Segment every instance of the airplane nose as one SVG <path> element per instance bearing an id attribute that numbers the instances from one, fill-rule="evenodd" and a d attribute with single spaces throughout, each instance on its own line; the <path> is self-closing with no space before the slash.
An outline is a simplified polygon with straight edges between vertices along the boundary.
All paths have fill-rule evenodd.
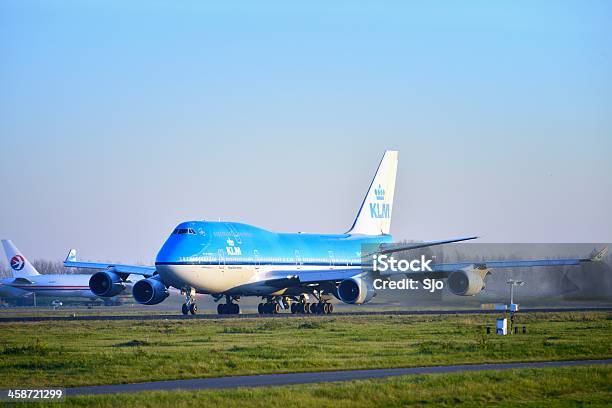
<path id="1" fill-rule="evenodd" d="M 164 244 L 160 249 L 157 255 L 156 260 L 156 264 L 163 264 L 171 262 L 177 262 L 180 256 L 181 252 L 181 245 L 178 239 L 174 237 L 170 237 Z"/>

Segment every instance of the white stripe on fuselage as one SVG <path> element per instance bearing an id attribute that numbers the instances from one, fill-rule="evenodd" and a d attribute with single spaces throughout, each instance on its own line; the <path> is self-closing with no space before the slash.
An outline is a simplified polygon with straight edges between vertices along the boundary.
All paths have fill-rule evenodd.
<path id="1" fill-rule="evenodd" d="M 191 287 L 200 293 L 212 294 L 227 293 L 245 295 L 264 295 L 276 292 L 280 289 L 270 287 L 264 284 L 267 279 L 266 275 L 274 271 L 287 271 L 288 276 L 300 271 L 317 270 L 321 271 L 348 268 L 344 266 L 333 267 L 318 265 L 303 265 L 298 268 L 296 265 L 226 265 L 222 268 L 218 265 L 208 265 L 186 264 L 184 265 L 158 265 L 157 269 L 163 280 L 168 284 L 177 288 Z M 361 270 L 361 266 L 354 266 L 349 269 Z"/>

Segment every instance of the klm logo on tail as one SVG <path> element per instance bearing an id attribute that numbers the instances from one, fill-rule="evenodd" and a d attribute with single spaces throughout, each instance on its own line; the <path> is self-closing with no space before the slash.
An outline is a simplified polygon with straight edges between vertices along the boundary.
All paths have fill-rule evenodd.
<path id="1" fill-rule="evenodd" d="M 383 203 L 375 202 L 373 203 L 369 203 L 369 206 L 371 218 L 387 219 L 390 218 L 390 205 L 387 203 Z M 384 187 L 383 189 L 379 183 L 378 187 L 374 191 L 375 196 L 377 201 L 384 201 L 385 197 L 385 192 Z"/>

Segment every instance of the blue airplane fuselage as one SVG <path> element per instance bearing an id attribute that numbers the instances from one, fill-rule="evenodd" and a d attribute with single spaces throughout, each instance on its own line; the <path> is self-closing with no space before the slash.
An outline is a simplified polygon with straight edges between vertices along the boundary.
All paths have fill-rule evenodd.
<path id="1" fill-rule="evenodd" d="M 224 293 L 241 283 L 247 282 L 257 274 L 285 268 L 321 269 L 339 267 L 360 268 L 365 260 L 361 259 L 363 248 L 373 248 L 379 244 L 393 242 L 390 235 L 373 236 L 340 234 L 276 233 L 246 224 L 229 222 L 191 221 L 179 224 L 161 248 L 156 259 L 156 265 L 163 279 L 174 286 L 187 284 L 203 293 Z"/>

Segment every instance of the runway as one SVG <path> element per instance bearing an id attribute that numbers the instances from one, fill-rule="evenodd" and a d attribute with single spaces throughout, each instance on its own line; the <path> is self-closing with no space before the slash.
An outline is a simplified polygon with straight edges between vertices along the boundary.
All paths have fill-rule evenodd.
<path id="1" fill-rule="evenodd" d="M 300 384 L 323 383 L 370 379 L 393 377 L 407 375 L 434 374 L 467 372 L 518 369 L 519 368 L 538 368 L 612 364 L 612 358 L 603 360 L 589 360 L 515 363 L 460 365 L 402 368 L 320 372 L 258 375 L 163 381 L 98 386 L 80 387 L 66 389 L 66 396 L 128 393 L 146 391 L 164 391 L 222 389 L 248 387 L 278 386 Z"/>
<path id="2" fill-rule="evenodd" d="M 220 319 L 279 318 L 320 317 L 348 316 L 403 315 L 438 315 L 469 314 L 499 314 L 503 312 L 496 310 L 468 309 L 460 309 L 456 310 L 426 310 L 404 311 L 389 311 L 347 312 L 333 313 L 329 315 L 298 314 L 284 313 L 270 315 L 266 314 L 261 315 L 256 313 L 233 315 L 201 314 L 197 315 L 167 314 L 141 314 L 119 315 L 82 315 L 60 316 L 22 316 L 0 317 L 0 323 L 27 322 L 62 321 L 91 321 L 134 320 L 138 321 L 149 320 L 199 320 Z M 551 313 L 574 312 L 603 311 L 612 311 L 612 307 L 583 307 L 581 308 L 531 308 L 521 309 L 520 313 Z"/>

